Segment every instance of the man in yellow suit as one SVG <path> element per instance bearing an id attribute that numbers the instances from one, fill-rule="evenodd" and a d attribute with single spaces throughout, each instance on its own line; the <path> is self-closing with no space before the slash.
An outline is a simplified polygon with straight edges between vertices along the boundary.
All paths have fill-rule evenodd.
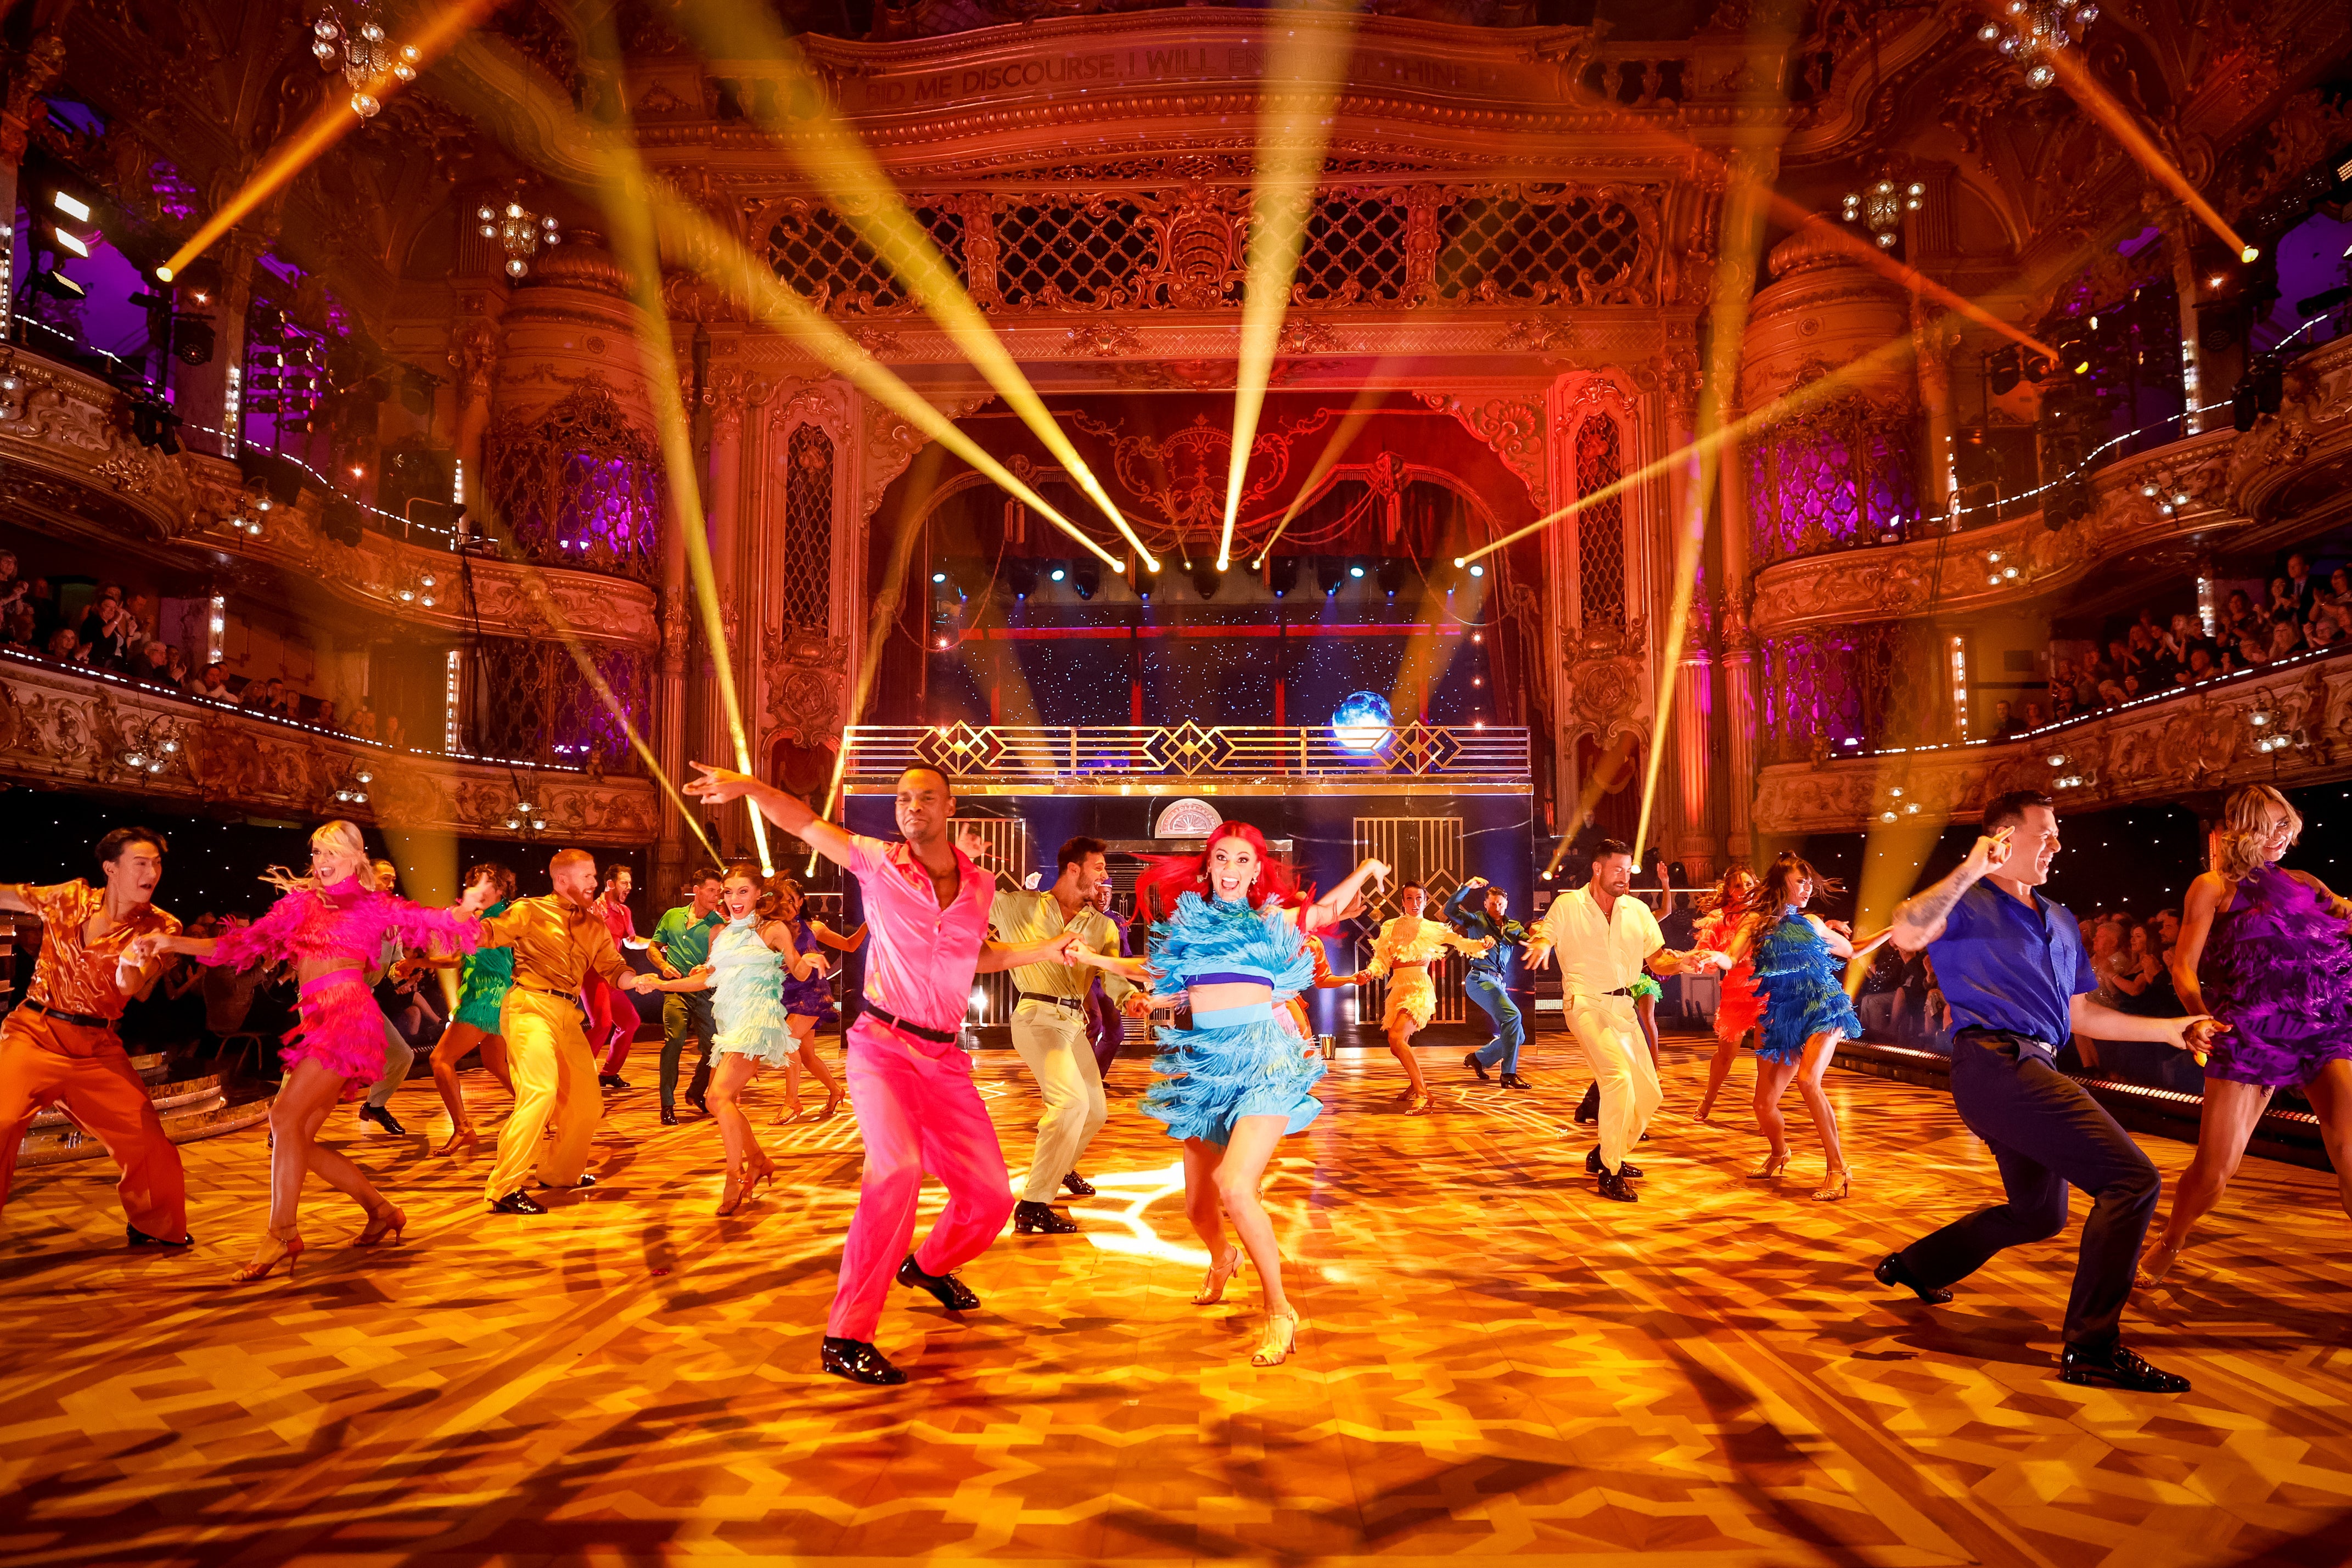
<path id="1" fill-rule="evenodd" d="M 500 1031 L 507 1044 L 517 1103 L 499 1135 L 496 1161 L 485 1186 L 490 1207 L 522 1216 L 545 1212 L 525 1189 L 532 1175 L 546 1187 L 587 1187 L 595 1183 L 584 1168 L 603 1108 L 596 1065 L 584 1035 L 581 992 L 592 970 L 623 991 L 655 989 L 656 977 L 635 973 L 621 959 L 604 919 L 592 907 L 597 892 L 596 862 L 585 851 L 566 848 L 551 860 L 551 894 L 513 900 L 503 914 L 482 921 L 481 947 L 508 946 L 514 954 L 514 979 L 502 1005 Z M 559 1129 L 551 1150 L 541 1151 L 551 1116 Z"/>

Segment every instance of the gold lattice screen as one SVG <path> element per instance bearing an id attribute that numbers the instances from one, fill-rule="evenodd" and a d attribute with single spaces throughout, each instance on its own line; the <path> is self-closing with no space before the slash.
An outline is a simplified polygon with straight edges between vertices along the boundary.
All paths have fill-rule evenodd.
<path id="1" fill-rule="evenodd" d="M 1422 883 L 1428 893 L 1427 918 L 1438 919 L 1445 902 L 1458 890 L 1465 873 L 1464 820 L 1458 817 L 1360 817 L 1354 819 L 1354 859 L 1377 858 L 1393 869 L 1385 891 L 1368 894 L 1371 932 L 1356 942 L 1355 962 L 1359 970 L 1370 962 L 1378 924 L 1397 915 L 1396 892 L 1407 880 Z M 1434 1022 L 1455 1023 L 1465 1021 L 1466 1003 L 1462 986 L 1465 959 L 1450 952 L 1435 967 L 1432 975 L 1438 997 Z M 1376 984 L 1359 990 L 1359 1018 L 1378 1020 L 1386 1002 Z"/>
<path id="2" fill-rule="evenodd" d="M 985 841 L 988 855 L 987 867 L 994 871 L 997 889 L 1019 889 L 1030 869 L 1030 842 L 1026 822 L 1020 818 L 959 819 L 957 829 L 971 827 Z M 999 1025 L 1009 1023 L 1019 990 L 1009 972 L 1000 971 L 977 977 L 974 987 L 982 1000 L 968 1010 L 967 1023 Z"/>

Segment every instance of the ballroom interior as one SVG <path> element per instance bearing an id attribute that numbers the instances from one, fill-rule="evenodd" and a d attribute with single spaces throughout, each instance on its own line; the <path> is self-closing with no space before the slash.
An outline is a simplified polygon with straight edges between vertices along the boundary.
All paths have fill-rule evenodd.
<path id="1" fill-rule="evenodd" d="M 2004 1254 L 1939 1312 L 1871 1283 L 1877 1252 L 1999 1187 L 1993 1154 L 1954 1111 L 1949 1007 L 1929 970 L 1856 963 L 1858 1019 L 1822 1081 L 1854 1154 L 1843 1205 L 1755 1182 L 1746 1064 L 1704 1121 L 1715 983 L 1667 981 L 1643 1207 L 1593 1205 L 1562 981 L 1521 964 L 1531 1092 L 1502 1092 L 1454 1065 L 1490 1031 L 1449 956 L 1420 1043 L 1437 1113 L 1400 1114 L 1373 950 L 1411 882 L 1440 906 L 1481 879 L 1533 922 L 1616 841 L 1678 948 L 1726 876 L 1794 851 L 1832 880 L 1819 911 L 1866 934 L 1969 853 L 1990 802 L 2041 790 L 2065 840 L 2046 888 L 2131 986 L 2157 982 L 2231 793 L 2267 785 L 2305 823 L 2283 867 L 2352 889 L 2352 10 L 2318 0 L 0 0 L 0 883 L 100 880 L 89 846 L 125 824 L 171 841 L 154 904 L 186 923 L 258 915 L 315 827 L 349 821 L 417 904 L 450 906 L 483 861 L 545 894 L 555 851 L 587 851 L 646 935 L 710 865 L 750 860 L 845 930 L 866 918 L 859 885 L 803 840 L 681 790 L 702 763 L 756 775 L 856 832 L 887 838 L 907 769 L 947 779 L 1003 892 L 1053 885 L 1065 840 L 1098 840 L 1121 920 L 1141 873 L 1240 820 L 1318 887 L 1385 865 L 1303 1014 L 1331 1060 L 1322 1117 L 1279 1150 L 1265 1189 L 1307 1325 L 1291 1363 L 1253 1369 L 1242 1306 L 1195 1307 L 1179 1150 L 1137 1108 L 1154 1072 L 1130 1025 L 1070 1236 L 1009 1235 L 970 1269 L 991 1315 L 905 1311 L 885 1328 L 917 1382 L 883 1398 L 818 1377 L 813 1350 L 863 1157 L 852 1119 L 785 1121 L 772 1075 L 745 1095 L 785 1185 L 713 1218 L 717 1135 L 648 1099 L 661 998 L 595 1135 L 597 1188 L 525 1223 L 480 1213 L 419 1051 L 391 1137 L 335 1114 L 323 1132 L 420 1221 L 396 1249 L 312 1251 L 299 1282 L 221 1283 L 265 1202 L 283 1006 L 225 1019 L 193 967 L 122 1019 L 129 1059 L 188 1171 L 191 1251 L 119 1248 L 105 1143 L 61 1105 L 34 1119 L 0 1196 L 0 1430 L 14 1563 L 1359 1560 L 1486 1556 L 1717 1564 L 2340 1563 L 2352 1536 L 2352 1368 L 2342 1354 L 2347 1239 L 2316 1095 L 2282 1088 L 2181 1270 L 2131 1299 L 2134 1342 L 2197 1382 L 2164 1403 L 2050 1380 L 2073 1235 Z M 2078 1038 L 2055 1061 L 2178 1186 L 2210 1123 L 2202 1071 L 2169 1047 Z M 1010 1038 L 1020 989 L 982 974 L 960 1040 L 1016 1168 L 1040 1105 Z M 0 1009 L 20 1005 L 53 933 L 22 915 L 0 960 Z M 837 984 L 853 1017 L 868 955 L 847 954 Z"/>

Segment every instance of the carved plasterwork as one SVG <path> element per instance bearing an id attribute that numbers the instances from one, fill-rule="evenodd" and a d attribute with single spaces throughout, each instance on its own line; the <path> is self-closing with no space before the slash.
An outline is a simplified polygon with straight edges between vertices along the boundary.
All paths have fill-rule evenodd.
<path id="1" fill-rule="evenodd" d="M 1450 414 L 1496 454 L 1507 468 L 1526 484 L 1538 513 L 1549 510 L 1549 490 L 1546 475 L 1545 422 L 1540 396 L 1471 398 L 1439 392 L 1420 392 L 1415 394 L 1423 406 Z"/>
<path id="2" fill-rule="evenodd" d="M 145 798 L 183 807 L 234 805 L 288 818 L 349 816 L 388 829 L 501 838 L 514 805 L 518 774 L 556 842 L 642 844 L 656 833 L 660 809 L 654 785 L 635 779 L 593 779 L 585 775 L 392 751 L 36 661 L 0 656 L 0 773 L 20 782 L 136 789 Z M 372 774 L 365 804 L 335 801 L 334 793 L 363 768 Z M 128 766 L 126 756 L 161 751 L 162 771 Z"/>
<path id="3" fill-rule="evenodd" d="M 2012 788 L 2053 790 L 2063 813 L 2263 783 L 2283 788 L 2341 778 L 2352 771 L 2352 653 L 2342 653 L 2255 675 L 2231 678 L 2135 708 L 2111 711 L 2027 740 L 1766 768 L 1760 773 L 1753 820 L 1760 831 L 1776 834 L 1864 831 L 1889 804 L 1893 788 L 1939 817 L 1970 820 L 1993 797 Z M 2255 745 L 2263 736 L 2286 737 L 2286 746 L 2263 753 Z M 2058 789 L 2060 777 L 2087 779 L 2084 785 Z"/>
<path id="4" fill-rule="evenodd" d="M 845 719 L 848 639 L 828 637 L 812 630 L 793 628 L 768 642 L 763 671 L 769 727 L 762 742 L 763 754 L 781 737 L 807 747 L 839 737 Z"/>
<path id="5" fill-rule="evenodd" d="M 903 472 L 929 437 L 901 414 L 883 404 L 869 401 L 866 406 L 866 440 L 863 445 L 863 482 L 860 491 L 859 517 L 869 522 L 888 486 Z M 950 393 L 944 402 L 935 402 L 934 406 L 950 422 L 968 416 L 992 400 L 994 393 L 982 390 Z"/>
<path id="6" fill-rule="evenodd" d="M 0 342 L 0 382 L 15 383 L 0 389 L 0 469 L 23 501 L 50 495 L 67 516 L 106 512 L 135 514 L 152 538 L 170 539 L 189 530 L 199 496 L 182 463 L 132 438 L 125 399 L 111 387 L 94 377 Z M 93 493 L 90 499 L 112 505 L 76 504 L 70 493 L 77 486 Z M 37 473 L 49 477 L 46 487 L 26 484 Z"/>

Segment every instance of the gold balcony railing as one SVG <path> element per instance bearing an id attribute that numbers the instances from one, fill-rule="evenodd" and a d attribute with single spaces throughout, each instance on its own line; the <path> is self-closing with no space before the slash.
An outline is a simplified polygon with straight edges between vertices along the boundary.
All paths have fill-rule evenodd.
<path id="1" fill-rule="evenodd" d="M 1171 727 L 1083 726 L 1079 727 L 853 726 L 845 734 L 845 783 L 856 793 L 884 789 L 908 767 L 937 768 L 962 789 L 982 792 L 1159 793 L 1173 789 L 1208 793 L 1281 793 L 1305 787 L 1329 792 L 1519 792 L 1530 787 L 1528 732 L 1522 727 L 1407 724 L 1341 734 L 1329 727 L 1202 726 L 1190 722 Z"/>

